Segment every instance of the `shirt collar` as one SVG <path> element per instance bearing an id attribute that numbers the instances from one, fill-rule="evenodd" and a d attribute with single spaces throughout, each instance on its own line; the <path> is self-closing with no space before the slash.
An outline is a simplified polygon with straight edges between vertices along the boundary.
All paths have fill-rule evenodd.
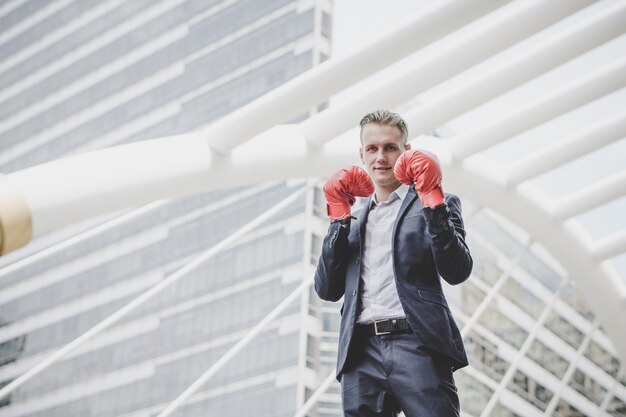
<path id="1" fill-rule="evenodd" d="M 392 200 L 392 195 L 396 193 L 397 197 L 401 200 L 401 203 L 405 198 L 407 194 L 409 189 L 409 185 L 403 184 L 402 184 L 396 188 L 390 195 L 390 198 L 386 201 L 390 201 L 391 198 Z M 377 200 L 376 194 L 374 193 L 372 197 L 372 204 L 375 205 L 379 204 Z"/>

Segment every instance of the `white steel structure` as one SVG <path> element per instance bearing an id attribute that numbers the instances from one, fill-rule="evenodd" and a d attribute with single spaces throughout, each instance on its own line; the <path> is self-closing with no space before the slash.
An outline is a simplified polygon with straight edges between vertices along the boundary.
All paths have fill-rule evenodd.
<path id="1" fill-rule="evenodd" d="M 593 345 L 606 356 L 626 360 L 626 334 L 622 317 L 626 316 L 626 284 L 609 260 L 626 252 L 626 229 L 617 230 L 601 240 L 592 240 L 574 217 L 626 197 L 626 168 L 557 200 L 551 198 L 532 184 L 533 178 L 623 139 L 626 128 L 626 105 L 604 115 L 581 132 L 551 141 L 504 166 L 495 163 L 485 155 L 493 148 L 510 139 L 622 89 L 626 82 L 626 60 L 622 57 L 602 63 L 572 82 L 562 83 L 482 124 L 437 141 L 418 137 L 579 56 L 625 35 L 626 1 L 538 0 L 519 2 L 461 0 L 436 3 L 401 24 L 387 36 L 343 58 L 329 60 L 200 131 L 79 154 L 12 173 L 3 178 L 1 197 L 8 202 L 1 213 L 3 253 L 27 243 L 26 229 L 35 237 L 87 218 L 147 203 L 130 217 L 157 208 L 159 199 L 179 197 L 212 189 L 303 177 L 323 177 L 339 165 L 357 163 L 355 119 L 376 107 L 403 107 L 415 147 L 426 148 L 438 155 L 444 171 L 445 187 L 477 203 L 468 223 L 476 246 L 490 258 L 502 273 L 476 271 L 454 312 L 462 324 L 464 337 L 504 367 L 494 375 L 472 366 L 461 372 L 460 386 L 467 388 L 477 381 L 486 391 L 476 390 L 478 408 L 468 407 L 467 415 L 568 415 L 564 403 L 584 415 L 610 415 L 612 401 L 626 402 L 623 371 L 609 371 L 583 354 Z M 391 79 L 383 78 L 358 96 L 327 109 L 299 124 L 284 124 L 360 80 L 412 54 L 422 54 L 408 63 Z M 522 264 L 529 251 L 542 260 L 545 249 L 556 259 L 560 278 L 551 291 L 531 280 Z M 513 255 L 492 242 L 472 222 L 486 212 L 497 224 L 513 223 L 518 227 L 506 232 L 526 243 Z M 543 404 L 534 404 L 510 387 L 525 377 L 552 393 Z M 79 339 L 0 391 L 1 396 L 9 393 L 83 342 Z M 543 345 L 557 352 L 570 366 L 552 373 L 536 365 Z M 418 98 L 490 58 L 491 65 L 427 100 Z M 562 301 L 574 286 L 595 316 L 590 321 Z M 323 398 L 333 379 L 324 377 L 318 390 L 296 415 L 304 415 Z M 579 24 L 558 28 L 536 40 L 533 35 L 577 13 L 585 13 Z M 577 374 L 592 375 L 595 381 L 588 397 L 570 384 Z M 323 227 L 312 218 L 313 197 L 309 195 L 308 207 L 311 237 L 323 233 Z M 157 409 L 163 417 L 176 411 L 194 388 L 168 406 Z M 515 56 L 497 61 L 494 57 L 523 41 L 527 44 Z M 513 299 L 530 294 L 541 301 L 525 310 Z M 577 332 L 583 335 L 579 343 L 568 347 L 562 340 Z M 309 284 L 303 283 L 286 299 L 291 300 L 303 293 Z M 514 323 L 508 334 L 498 327 L 498 320 Z M 106 322 L 85 335 L 84 341 L 108 326 Z M 563 330 L 562 317 L 566 317 L 572 330 Z M 203 378 L 207 379 L 216 371 L 210 368 Z M 591 399 L 601 392 L 600 401 Z"/>

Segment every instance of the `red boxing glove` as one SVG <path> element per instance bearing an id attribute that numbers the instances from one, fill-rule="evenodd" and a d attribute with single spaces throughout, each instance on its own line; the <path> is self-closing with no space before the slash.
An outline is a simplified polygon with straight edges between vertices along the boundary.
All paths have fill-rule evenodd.
<path id="1" fill-rule="evenodd" d="M 330 176 L 323 188 L 327 202 L 327 213 L 330 220 L 332 221 L 344 219 L 351 217 L 350 206 L 354 204 L 356 197 L 365 197 L 371 195 L 374 191 L 374 186 L 369 176 L 363 169 L 356 166 L 349 166 L 339 170 Z"/>
<path id="2" fill-rule="evenodd" d="M 394 169 L 394 173 L 397 179 L 401 182 L 408 185 L 414 184 L 414 187 L 423 206 L 428 207 L 432 209 L 444 203 L 444 193 L 441 185 L 442 179 L 441 169 L 437 157 L 432 153 L 422 150 L 409 150 L 400 155 L 396 163 Z"/>

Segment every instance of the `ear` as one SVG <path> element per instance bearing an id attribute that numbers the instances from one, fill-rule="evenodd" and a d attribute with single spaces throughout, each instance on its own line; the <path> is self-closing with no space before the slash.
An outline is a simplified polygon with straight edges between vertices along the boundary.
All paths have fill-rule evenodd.
<path id="1" fill-rule="evenodd" d="M 410 143 L 407 143 L 405 146 L 405 151 L 407 151 L 411 149 L 411 147 Z"/>
<path id="2" fill-rule="evenodd" d="M 363 148 L 361 147 L 359 147 L 359 156 L 362 163 L 365 164 L 365 162 L 363 158 Z"/>

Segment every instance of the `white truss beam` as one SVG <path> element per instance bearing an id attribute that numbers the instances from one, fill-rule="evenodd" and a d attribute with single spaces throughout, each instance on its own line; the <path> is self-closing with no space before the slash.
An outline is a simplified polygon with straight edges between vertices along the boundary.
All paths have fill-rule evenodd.
<path id="1" fill-rule="evenodd" d="M 626 252 L 626 230 L 621 230 L 596 242 L 590 249 L 591 258 L 599 262 L 614 257 Z"/>
<path id="2" fill-rule="evenodd" d="M 470 32 L 454 38 L 454 44 L 436 48 L 429 54 L 406 67 L 402 73 L 389 80 L 346 102 L 333 107 L 333 111 L 322 112 L 303 123 L 306 138 L 312 146 L 317 147 L 354 126 L 354 121 L 373 109 L 391 107 L 408 100 L 420 93 L 450 78 L 498 53 L 590 4 L 590 1 L 534 0 L 515 3 L 498 17 L 473 26 Z M 608 32 L 622 33 L 626 30 L 621 25 L 611 22 Z M 513 82 L 508 79 L 503 83 L 509 87 Z M 582 45 L 593 45 L 595 39 L 591 41 Z M 561 59 L 568 54 L 556 54 Z M 626 7 L 622 16 L 626 18 Z M 610 34 L 609 39 L 617 34 Z M 616 24 L 620 29 L 615 29 Z"/>
<path id="3" fill-rule="evenodd" d="M 575 159 L 583 156 L 593 151 L 625 137 L 626 137 L 626 109 L 593 124 L 575 135 L 540 149 L 537 151 L 521 157 L 513 162 L 508 171 L 507 180 L 508 186 L 513 187 L 523 182 L 547 172 Z"/>
<path id="4" fill-rule="evenodd" d="M 451 147 L 454 159 L 460 161 L 542 123 L 546 122 L 597 99 L 626 86 L 626 57 L 600 68 L 582 78 L 558 88 L 509 112 L 487 126 L 481 127 L 467 133 L 458 135 L 451 140 Z M 626 3 L 620 3 L 623 7 L 626 12 Z"/>
<path id="5" fill-rule="evenodd" d="M 404 115 L 413 132 L 422 133 L 431 131 L 460 115 L 552 69 L 626 32 L 626 27 L 620 23 L 626 16 L 618 4 L 609 10 L 601 10 L 581 23 L 554 34 L 524 50 L 499 64 L 495 64 L 456 88 L 421 103 L 412 111 Z"/>
<path id="6" fill-rule="evenodd" d="M 556 222 L 549 214 L 544 194 L 538 193 L 532 185 L 522 184 L 511 191 L 503 184 L 498 173 L 489 170 L 485 158 L 476 157 L 461 164 L 450 164 L 445 167 L 446 181 L 458 190 L 462 190 L 464 195 L 471 195 L 474 200 L 498 212 L 527 231 L 533 239 L 541 242 L 559 261 L 568 273 L 578 284 L 580 292 L 595 314 L 599 317 L 604 328 L 614 344 L 621 359 L 626 361 L 626 335 L 623 331 L 623 324 L 621 317 L 626 314 L 626 289 L 623 282 L 616 274 L 614 269 L 608 263 L 600 263 L 590 256 L 588 245 L 588 236 L 577 222 Z"/>
<path id="7" fill-rule="evenodd" d="M 553 210 L 552 214 L 553 218 L 559 221 L 563 221 L 605 204 L 626 195 L 626 170 L 602 179 L 595 183 L 578 190 L 558 200 Z"/>
<path id="8" fill-rule="evenodd" d="M 296 175 L 325 176 L 338 159 L 336 149 L 311 150 L 302 136 L 315 137 L 314 132 L 307 130 L 319 124 L 273 128 L 256 137 L 257 146 L 245 144 L 237 147 L 226 157 L 219 157 L 202 139 L 209 132 L 215 132 L 212 140 L 218 142 L 228 137 L 237 138 L 239 134 L 227 129 L 234 117 L 239 127 L 247 129 L 251 126 L 259 127 L 254 120 L 243 119 L 247 109 L 227 117 L 202 134 L 195 133 L 125 145 L 79 155 L 13 173 L 5 182 L 22 193 L 31 211 L 33 237 L 81 220 L 127 207 L 139 205 L 163 198 L 173 198 L 205 191 L 212 188 L 235 186 L 249 183 L 252 178 L 257 181 L 283 178 L 285 172 L 292 172 Z M 467 54 L 475 61 L 489 53 L 493 54 L 508 45 L 578 10 L 590 2 L 578 0 L 559 1 L 536 0 L 518 3 L 486 29 L 482 29 L 471 39 L 481 48 L 471 48 L 462 42 L 463 48 L 475 51 Z M 359 70 L 362 56 L 358 54 L 326 70 L 331 80 L 316 76 L 318 69 L 314 69 L 299 82 L 309 81 L 309 88 L 320 91 L 326 88 L 334 92 L 340 87 L 333 80 L 343 74 L 344 66 Z M 254 106 L 261 106 L 278 115 L 280 109 L 269 105 L 267 101 L 275 96 L 285 100 L 287 93 L 296 95 L 288 104 L 291 108 L 303 101 L 308 109 L 309 102 L 302 96 L 298 84 L 289 84 L 254 102 Z M 284 149 L 286 157 L 258 159 L 259 151 L 269 148 L 270 142 L 259 144 L 261 140 L 269 141 L 268 137 L 275 138 L 279 149 Z M 423 16 L 449 18 L 450 10 L 442 5 Z M 439 61 L 443 65 L 463 69 L 447 51 Z M 345 108 L 323 112 L 344 120 L 348 120 Z M 376 50 L 397 39 L 394 34 L 389 39 L 376 43 L 370 50 Z M 47 178 L 60 187 L 45 187 L 37 178 Z M 308 163 L 295 165 L 290 162 L 301 156 L 308 156 Z M 231 169 L 229 176 L 212 176 L 209 172 Z M 270 169 L 273 159 L 283 165 L 278 169 Z M 466 2 L 454 3 L 463 13 Z M 403 88 L 391 89 L 394 94 L 402 94 Z M 483 8 L 495 7 L 489 1 Z M 512 33 L 508 36 L 501 36 L 501 31 Z M 231 145 L 242 142 L 232 138 Z M 261 117 L 266 123 L 275 120 Z M 493 40 L 506 37 L 506 42 Z M 93 184 L 104 184 L 100 189 Z M 404 37 L 409 33 L 400 31 Z"/>
<path id="9" fill-rule="evenodd" d="M 429 44 L 475 20 L 511 0 L 448 0 L 436 2 L 430 7 L 425 8 L 417 16 L 399 22 L 392 32 L 344 57 L 329 60 L 286 83 L 251 103 L 222 118 L 204 130 L 203 134 L 212 149 L 221 154 L 227 154 L 233 149 L 261 132 L 299 116 L 337 92 L 342 90 Z M 577 4 L 589 4 L 590 1 L 575 0 Z"/>

